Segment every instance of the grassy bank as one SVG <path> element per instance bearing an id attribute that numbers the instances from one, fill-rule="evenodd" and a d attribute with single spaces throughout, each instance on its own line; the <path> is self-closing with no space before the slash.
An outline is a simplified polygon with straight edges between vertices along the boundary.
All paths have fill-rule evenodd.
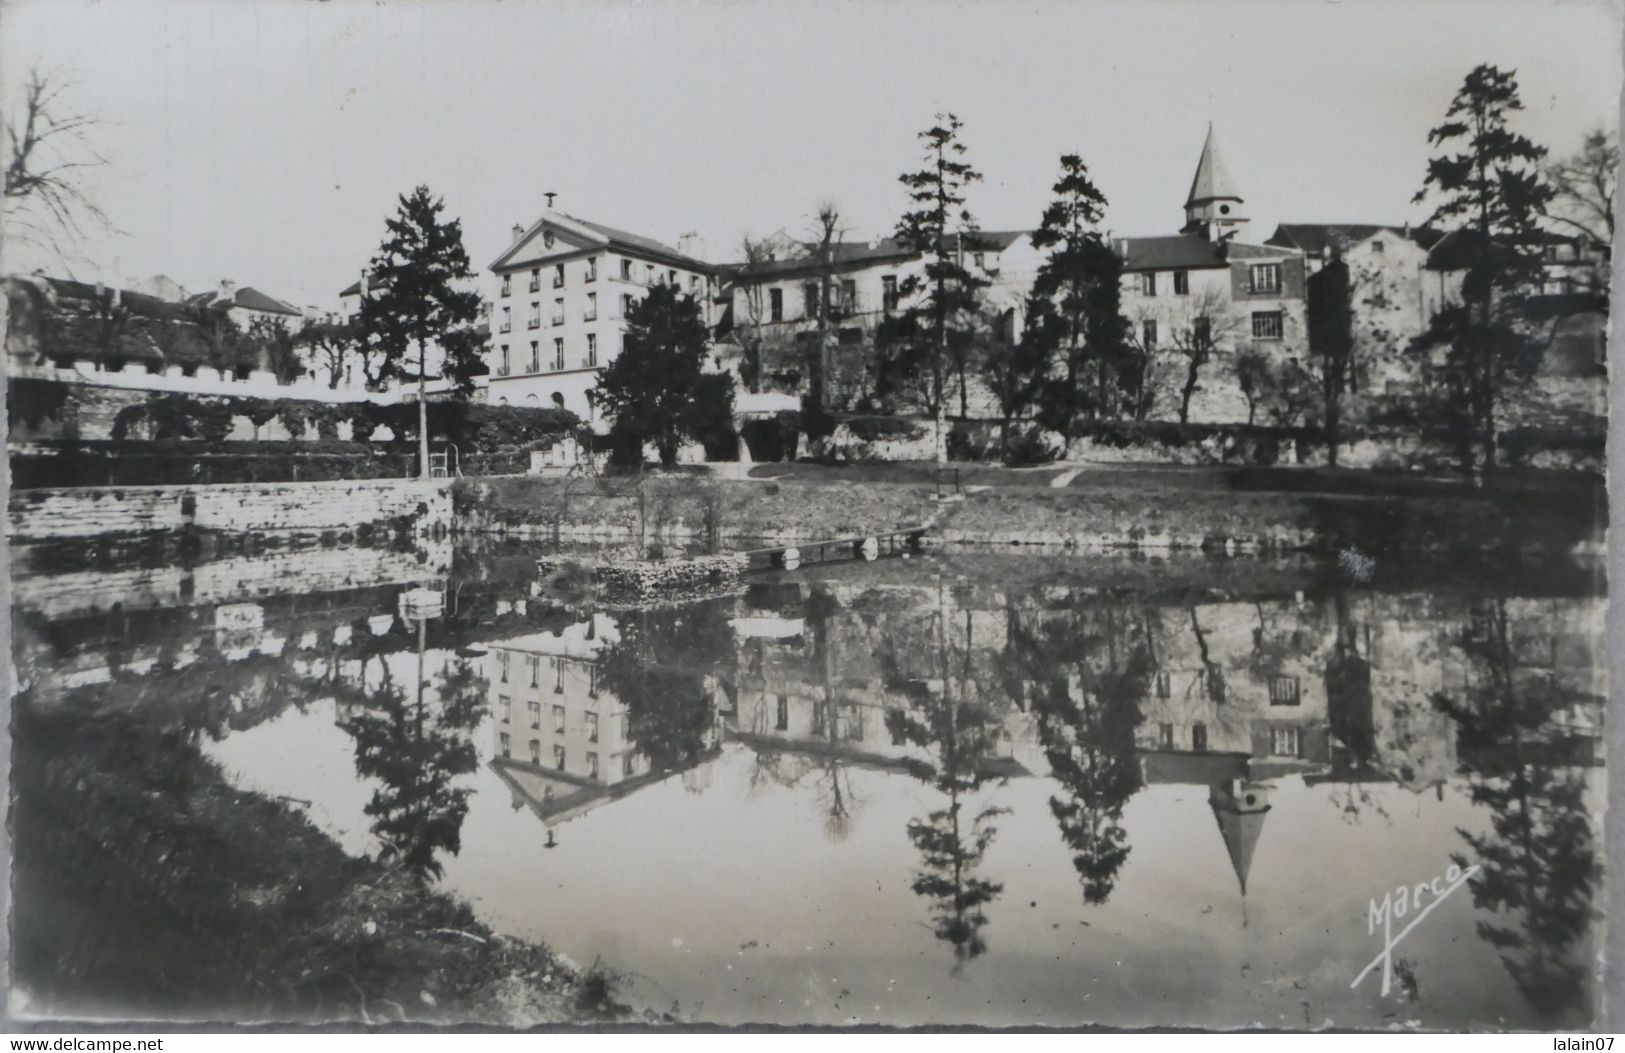
<path id="1" fill-rule="evenodd" d="M 982 468 L 961 480 L 967 490 L 960 501 L 938 503 L 932 465 L 869 465 L 852 468 L 797 467 L 772 479 L 716 480 L 696 476 L 595 479 L 504 478 L 460 483 L 455 499 L 462 529 L 571 539 L 711 541 L 724 548 L 763 538 L 796 541 L 878 532 L 931 521 L 935 539 L 951 544 L 1068 546 L 1078 548 L 1337 551 L 1352 546 L 1376 558 L 1401 559 L 1419 551 L 1566 553 L 1602 542 L 1606 494 L 1599 480 L 1571 474 L 1510 473 L 1486 487 L 1455 479 L 1388 473 L 1282 469 L 1087 469 L 1058 489 L 1048 484 L 1056 475 Z"/>
<path id="2" fill-rule="evenodd" d="M 235 1020 L 479 1023 L 513 1027 L 621 1017 L 607 975 L 582 971 L 538 944 L 502 937 L 478 922 L 468 906 L 394 868 L 349 856 L 290 804 L 234 788 L 184 729 L 111 713 L 69 715 L 22 705 L 16 713 L 13 818 L 16 853 L 14 938 L 14 983 L 28 993 L 27 1010 L 60 1018 L 88 1014 L 185 1019 L 228 1017 Z"/>

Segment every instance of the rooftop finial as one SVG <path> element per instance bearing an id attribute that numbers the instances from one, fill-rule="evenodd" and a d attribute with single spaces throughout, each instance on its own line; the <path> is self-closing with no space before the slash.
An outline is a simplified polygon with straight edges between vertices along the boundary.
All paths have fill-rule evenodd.
<path id="1" fill-rule="evenodd" d="M 552 209 L 555 197 L 558 196 L 557 192 L 545 192 L 544 195 L 547 207 L 550 211 Z"/>

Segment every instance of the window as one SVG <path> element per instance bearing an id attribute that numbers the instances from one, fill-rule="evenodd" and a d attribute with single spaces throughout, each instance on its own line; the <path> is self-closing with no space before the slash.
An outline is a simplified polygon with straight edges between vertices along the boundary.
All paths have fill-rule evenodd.
<path id="1" fill-rule="evenodd" d="M 564 747 L 556 744 L 553 748 L 554 764 L 556 769 L 561 771 L 565 769 L 566 761 L 566 755 Z"/>
<path id="2" fill-rule="evenodd" d="M 1280 291 L 1280 264 L 1255 264 L 1250 267 L 1250 292 L 1255 293 L 1274 293 Z"/>
<path id="3" fill-rule="evenodd" d="M 529 677 L 529 683 L 532 688 L 538 687 L 539 682 L 539 676 L 540 660 L 538 655 L 528 655 L 526 660 Z"/>
<path id="4" fill-rule="evenodd" d="M 1161 723 L 1159 726 L 1159 744 L 1160 748 L 1167 750 L 1173 749 L 1175 744 L 1174 731 L 1174 725 L 1171 723 Z"/>
<path id="5" fill-rule="evenodd" d="M 622 773 L 623 777 L 630 777 L 635 774 L 635 766 L 634 753 L 630 751 L 622 755 Z"/>
<path id="6" fill-rule="evenodd" d="M 498 702 L 498 707 L 501 712 L 503 723 L 510 723 L 510 717 L 511 699 L 505 695 L 499 695 Z"/>
<path id="7" fill-rule="evenodd" d="M 1182 296 L 1189 295 L 1189 271 L 1179 270 L 1173 273 L 1173 288 L 1174 294 Z"/>
<path id="8" fill-rule="evenodd" d="M 898 309 L 899 301 L 897 279 L 895 275 L 887 275 L 882 277 L 883 297 L 883 309 L 889 312 Z"/>
<path id="9" fill-rule="evenodd" d="M 540 274 L 539 268 L 531 270 L 528 291 L 534 293 L 539 292 L 541 287 Z"/>
<path id="10" fill-rule="evenodd" d="M 500 332 L 506 333 L 511 330 L 511 307 L 503 306 L 500 327 Z"/>
<path id="11" fill-rule="evenodd" d="M 534 340 L 530 342 L 530 349 L 529 372 L 540 372 L 540 363 L 539 342 Z"/>
<path id="12" fill-rule="evenodd" d="M 529 700 L 527 705 L 530 727 L 534 729 L 540 729 L 541 725 L 541 706 L 539 702 L 535 700 Z"/>
<path id="13" fill-rule="evenodd" d="M 587 740 L 594 743 L 598 742 L 599 738 L 599 721 L 598 714 L 589 712 L 586 716 Z"/>
<path id="14" fill-rule="evenodd" d="M 539 765 L 541 761 L 541 744 L 539 740 L 531 739 L 528 743 L 530 762 L 533 764 Z"/>
<path id="15" fill-rule="evenodd" d="M 804 318 L 811 319 L 818 317 L 819 309 L 819 286 L 815 283 L 807 283 L 803 285 L 804 308 Z"/>
<path id="16" fill-rule="evenodd" d="M 585 262 L 584 282 L 594 282 L 596 279 L 596 258 L 588 258 Z"/>
<path id="17" fill-rule="evenodd" d="M 689 289 L 691 294 L 696 295 L 699 293 L 700 285 L 700 277 L 697 275 L 691 275 L 689 281 Z"/>
<path id="18" fill-rule="evenodd" d="M 564 298 L 556 298 L 554 301 L 551 322 L 552 326 L 559 326 L 564 324 L 565 318 Z"/>
<path id="19" fill-rule="evenodd" d="M 504 732 L 499 734 L 499 742 L 501 755 L 506 758 L 511 756 L 511 739 L 508 733 Z"/>
<path id="20" fill-rule="evenodd" d="M 506 273 L 501 276 L 500 291 L 500 296 L 505 297 L 509 296 L 511 292 L 511 274 Z"/>
<path id="21" fill-rule="evenodd" d="M 541 323 L 541 313 L 539 301 L 533 301 L 530 305 L 530 312 L 527 327 L 531 329 L 539 328 Z"/>
<path id="22" fill-rule="evenodd" d="M 590 291 L 587 295 L 587 301 L 583 316 L 583 321 L 593 321 L 597 319 L 597 306 L 596 293 Z"/>
<path id="23" fill-rule="evenodd" d="M 678 288 L 679 284 L 678 273 L 674 268 L 667 271 L 667 284 L 674 288 Z"/>
<path id="24" fill-rule="evenodd" d="M 1278 756 L 1300 757 L 1301 743 L 1299 730 L 1296 726 L 1282 725 L 1270 727 L 1270 754 Z"/>
<path id="25" fill-rule="evenodd" d="M 587 336 L 587 358 L 586 363 L 589 368 L 597 367 L 597 335 L 590 332 Z"/>
<path id="26" fill-rule="evenodd" d="M 565 283 L 565 268 L 563 264 L 556 264 L 552 281 L 552 287 L 555 289 L 563 288 Z"/>
<path id="27" fill-rule="evenodd" d="M 775 729 L 781 731 L 787 731 L 789 723 L 789 704 L 787 696 L 781 695 L 777 697 L 776 720 Z"/>
<path id="28" fill-rule="evenodd" d="M 625 281 L 633 281 L 633 265 L 631 260 L 625 259 L 621 259 L 621 278 Z"/>
<path id="29" fill-rule="evenodd" d="M 779 322 L 783 320 L 783 289 L 774 288 L 769 290 L 770 312 L 770 321 Z"/>
<path id="30" fill-rule="evenodd" d="M 652 264 L 645 264 L 645 271 L 644 284 L 651 285 L 655 284 L 655 269 Z"/>
<path id="31" fill-rule="evenodd" d="M 1207 729 L 1204 723 L 1197 722 L 1192 725 L 1192 750 L 1196 752 L 1204 752 L 1208 749 Z"/>
<path id="32" fill-rule="evenodd" d="M 1282 312 L 1255 312 L 1252 316 L 1252 334 L 1254 339 L 1273 340 L 1278 340 L 1282 338 Z"/>
<path id="33" fill-rule="evenodd" d="M 1148 296 L 1155 296 L 1157 292 L 1156 272 L 1143 272 L 1141 278 L 1141 290 L 1143 295 Z"/>
<path id="34" fill-rule="evenodd" d="M 507 376 L 510 372 L 510 351 L 508 345 L 504 344 L 499 346 L 499 362 L 497 371 L 499 376 Z"/>
<path id="35" fill-rule="evenodd" d="M 1371 244 L 1371 251 L 1375 254 L 1382 254 L 1384 251 L 1384 243 L 1380 240 L 1374 240 Z"/>
<path id="36" fill-rule="evenodd" d="M 510 656 L 509 652 L 503 651 L 498 652 L 499 674 L 500 682 L 504 683 L 508 682 L 509 676 Z"/>
<path id="37" fill-rule="evenodd" d="M 1158 672 L 1155 676 L 1155 689 L 1157 697 L 1163 699 L 1167 699 L 1171 697 L 1171 677 L 1169 673 L 1165 672 Z"/>
<path id="38" fill-rule="evenodd" d="M 554 344 L 554 357 L 552 365 L 553 370 L 558 371 L 564 369 L 564 342 L 562 338 L 555 338 L 553 342 Z"/>
<path id="39" fill-rule="evenodd" d="M 625 318 L 631 313 L 633 306 L 633 296 L 630 294 L 623 294 L 621 299 L 622 307 L 622 317 Z"/>
<path id="40" fill-rule="evenodd" d="M 846 728 L 846 738 L 851 741 L 864 741 L 863 710 L 861 706 L 853 706 L 848 709 Z"/>
<path id="41" fill-rule="evenodd" d="M 1145 350 L 1156 350 L 1158 336 L 1156 320 L 1145 320 L 1142 324 L 1142 337 Z"/>
<path id="42" fill-rule="evenodd" d="M 597 664 L 589 664 L 588 670 L 589 674 L 588 683 L 588 694 L 589 698 L 596 698 L 598 695 L 598 683 Z"/>
<path id="43" fill-rule="evenodd" d="M 1197 347 L 1210 347 L 1212 343 L 1212 328 L 1211 319 L 1205 316 L 1200 316 L 1193 320 L 1192 336 Z"/>
<path id="44" fill-rule="evenodd" d="M 1289 676 L 1276 676 L 1269 682 L 1269 696 L 1271 705 L 1296 706 L 1300 701 L 1300 684 L 1297 677 Z"/>
<path id="45" fill-rule="evenodd" d="M 985 254 L 981 252 L 975 252 L 973 256 L 974 265 L 977 269 L 986 270 Z"/>
<path id="46" fill-rule="evenodd" d="M 586 754 L 587 764 L 587 772 L 588 778 L 595 780 L 599 778 L 599 773 L 598 754 L 594 752 L 589 752 Z"/>
<path id="47" fill-rule="evenodd" d="M 843 280 L 839 287 L 839 306 L 841 311 L 849 314 L 855 312 L 857 297 L 855 280 Z"/>
<path id="48" fill-rule="evenodd" d="M 553 724 L 553 729 L 555 733 L 562 734 L 565 730 L 566 709 L 561 705 L 554 705 L 552 708 Z"/>
<path id="49" fill-rule="evenodd" d="M 554 694 L 562 694 L 564 689 L 565 671 L 565 663 L 560 659 L 554 659 Z"/>

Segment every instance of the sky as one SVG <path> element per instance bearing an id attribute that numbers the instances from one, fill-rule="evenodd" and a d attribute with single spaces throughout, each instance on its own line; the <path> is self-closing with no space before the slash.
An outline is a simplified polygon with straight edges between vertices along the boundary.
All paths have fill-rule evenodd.
<path id="1" fill-rule="evenodd" d="M 1519 129 L 1560 155 L 1572 152 L 1587 129 L 1618 122 L 1622 0 L 994 0 L 760 0 L 597 0 L 9 0 L 0 23 L 0 80 L 11 113 L 17 84 L 34 64 L 73 76 L 72 108 L 101 118 L 92 140 L 108 164 L 91 172 L 87 188 L 118 229 L 88 236 L 66 260 L 11 241 L 4 267 L 112 281 L 161 273 L 198 292 L 229 278 L 293 303 L 330 309 L 377 248 L 398 195 L 426 183 L 461 221 L 473 266 L 482 270 L 508 245 L 512 225 L 534 223 L 554 190 L 558 210 L 669 242 L 693 230 L 714 262 L 734 259 L 741 234 L 808 233 L 819 201 L 837 201 L 854 240 L 890 234 L 907 203 L 897 176 L 920 165 L 918 134 L 944 109 L 961 118 L 967 159 L 985 175 L 968 202 L 983 230 L 1036 227 L 1064 152 L 1080 153 L 1111 203 L 1103 226 L 1120 236 L 1174 233 L 1209 121 L 1260 241 L 1280 222 L 1403 222 L 1427 215 L 1412 203 L 1430 152 L 1426 139 L 1469 69 L 1485 61 L 1516 70 L 1525 106 Z"/>

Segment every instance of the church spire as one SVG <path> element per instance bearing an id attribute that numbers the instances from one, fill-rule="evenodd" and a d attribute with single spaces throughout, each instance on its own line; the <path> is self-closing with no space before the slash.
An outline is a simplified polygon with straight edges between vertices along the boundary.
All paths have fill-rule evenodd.
<path id="1" fill-rule="evenodd" d="M 1185 204 L 1186 224 L 1182 232 L 1200 234 L 1214 241 L 1245 235 L 1247 221 L 1239 213 L 1243 200 L 1238 193 L 1220 152 L 1211 122 Z"/>
<path id="2" fill-rule="evenodd" d="M 1214 786 L 1210 790 L 1210 802 L 1235 873 L 1244 902 L 1252 860 L 1269 806 L 1267 790 L 1264 786 L 1239 780 Z"/>

